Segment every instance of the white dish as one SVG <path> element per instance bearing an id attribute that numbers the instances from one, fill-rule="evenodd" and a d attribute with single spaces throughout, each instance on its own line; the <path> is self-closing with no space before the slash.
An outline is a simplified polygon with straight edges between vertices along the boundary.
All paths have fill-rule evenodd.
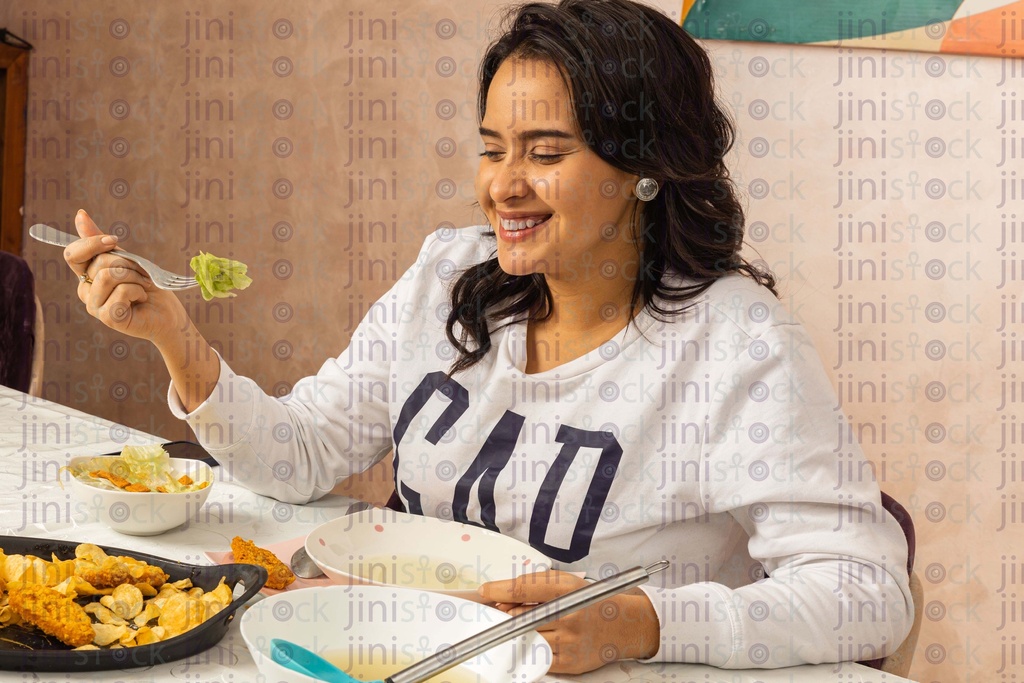
<path id="1" fill-rule="evenodd" d="M 436 592 L 478 602 L 482 601 L 476 590 L 482 583 L 510 578 L 550 568 L 550 560 L 537 550 L 513 538 L 476 526 L 382 509 L 370 509 L 325 523 L 310 533 L 305 542 L 306 553 L 336 583 L 403 587 Z"/>
<path id="2" fill-rule="evenodd" d="M 496 609 L 480 604 L 430 592 L 390 587 L 354 585 L 288 591 L 262 600 L 248 608 L 241 620 L 241 634 L 264 680 L 285 683 L 308 683 L 316 680 L 276 664 L 270 657 L 270 643 L 273 638 L 284 638 L 335 662 L 356 660 L 368 664 L 384 664 L 393 673 L 509 617 Z M 495 647 L 461 664 L 460 668 L 468 670 L 470 680 L 480 683 L 530 683 L 539 679 L 546 673 L 551 661 L 551 650 L 542 636 L 533 631 Z"/>
<path id="3" fill-rule="evenodd" d="M 196 491 L 175 493 L 114 491 L 90 485 L 72 476 L 70 482 L 72 490 L 88 512 L 113 529 L 123 534 L 141 536 L 156 535 L 182 525 L 190 518 L 194 517 L 209 497 L 214 481 L 213 470 L 206 464 L 197 460 L 170 457 L 169 461 L 177 476 L 187 475 L 197 482 L 209 481 L 209 485 Z M 104 459 L 96 456 L 79 456 L 69 460 L 69 466 L 74 468 L 90 461 Z M 110 461 L 116 460 L 119 456 L 109 456 Z"/>

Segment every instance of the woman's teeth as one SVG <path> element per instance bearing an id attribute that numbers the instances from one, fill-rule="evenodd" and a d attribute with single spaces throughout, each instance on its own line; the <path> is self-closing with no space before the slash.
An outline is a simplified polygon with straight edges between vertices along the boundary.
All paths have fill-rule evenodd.
<path id="1" fill-rule="evenodd" d="M 502 228 L 508 231 L 517 231 L 533 227 L 549 219 L 552 215 L 548 215 L 539 217 L 522 220 L 500 219 Z"/>

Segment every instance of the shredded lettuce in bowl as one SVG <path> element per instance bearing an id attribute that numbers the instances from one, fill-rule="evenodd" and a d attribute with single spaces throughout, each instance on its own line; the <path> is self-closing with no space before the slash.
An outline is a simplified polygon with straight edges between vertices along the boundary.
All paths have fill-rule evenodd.
<path id="1" fill-rule="evenodd" d="M 125 446 L 121 452 L 120 459 L 125 468 L 129 471 L 129 475 L 122 475 L 126 479 L 132 480 L 144 484 L 153 488 L 157 485 L 163 485 L 170 476 L 171 468 L 168 454 L 162 446 L 158 445 L 148 446 Z"/>
<path id="2" fill-rule="evenodd" d="M 252 279 L 247 276 L 247 265 L 239 261 L 219 257 L 200 251 L 199 255 L 193 257 L 190 261 L 190 265 L 200 286 L 204 300 L 209 301 L 214 298 L 224 298 L 237 296 L 231 289 L 245 289 L 252 283 Z"/>
<path id="3" fill-rule="evenodd" d="M 174 471 L 167 452 L 160 444 L 149 446 L 125 446 L 119 456 L 99 456 L 67 468 L 75 478 L 84 483 L 101 489 L 118 491 L 122 489 L 107 479 L 91 476 L 94 471 L 105 471 L 127 480 L 133 484 L 141 484 L 156 492 L 158 486 L 166 493 L 178 493 L 195 491 L 208 486 L 209 482 L 195 482 L 183 485 L 179 480 L 180 475 Z"/>

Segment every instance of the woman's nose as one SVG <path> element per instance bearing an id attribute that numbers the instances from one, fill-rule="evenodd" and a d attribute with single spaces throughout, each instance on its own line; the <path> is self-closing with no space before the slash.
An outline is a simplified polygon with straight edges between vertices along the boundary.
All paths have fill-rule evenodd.
<path id="1" fill-rule="evenodd" d="M 525 196 L 529 191 L 529 183 L 525 172 L 516 163 L 501 162 L 495 170 L 489 188 L 492 200 L 497 203 L 501 203 L 509 199 Z"/>

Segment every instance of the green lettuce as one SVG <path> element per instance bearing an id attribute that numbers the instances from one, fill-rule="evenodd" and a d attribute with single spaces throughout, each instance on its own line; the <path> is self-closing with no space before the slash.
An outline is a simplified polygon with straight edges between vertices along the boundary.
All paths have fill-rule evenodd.
<path id="1" fill-rule="evenodd" d="M 110 471 L 132 481 L 145 484 L 153 488 L 164 483 L 165 473 L 171 469 L 169 459 L 169 455 L 161 445 L 141 446 L 129 446 L 123 448 L 120 457 L 120 464 L 128 473 L 119 473 L 114 465 L 110 466 Z"/>
<path id="2" fill-rule="evenodd" d="M 119 456 L 98 456 L 73 467 L 66 468 L 80 481 L 89 485 L 107 490 L 120 491 L 122 489 L 106 479 L 92 476 L 92 472 L 105 470 L 134 484 L 143 484 L 153 491 L 157 491 L 157 487 L 161 487 L 164 492 L 174 493 L 195 491 L 205 487 L 209 483 L 199 482 L 184 484 L 178 481 L 178 476 L 170 462 L 169 455 L 161 445 L 141 446 L 129 446 L 124 447 Z"/>
<path id="3" fill-rule="evenodd" d="M 247 266 L 239 261 L 218 257 L 201 251 L 199 255 L 191 258 L 190 265 L 201 288 L 201 292 L 204 300 L 209 301 L 214 298 L 223 298 L 237 296 L 230 290 L 247 288 L 253 280 L 246 275 Z"/>

